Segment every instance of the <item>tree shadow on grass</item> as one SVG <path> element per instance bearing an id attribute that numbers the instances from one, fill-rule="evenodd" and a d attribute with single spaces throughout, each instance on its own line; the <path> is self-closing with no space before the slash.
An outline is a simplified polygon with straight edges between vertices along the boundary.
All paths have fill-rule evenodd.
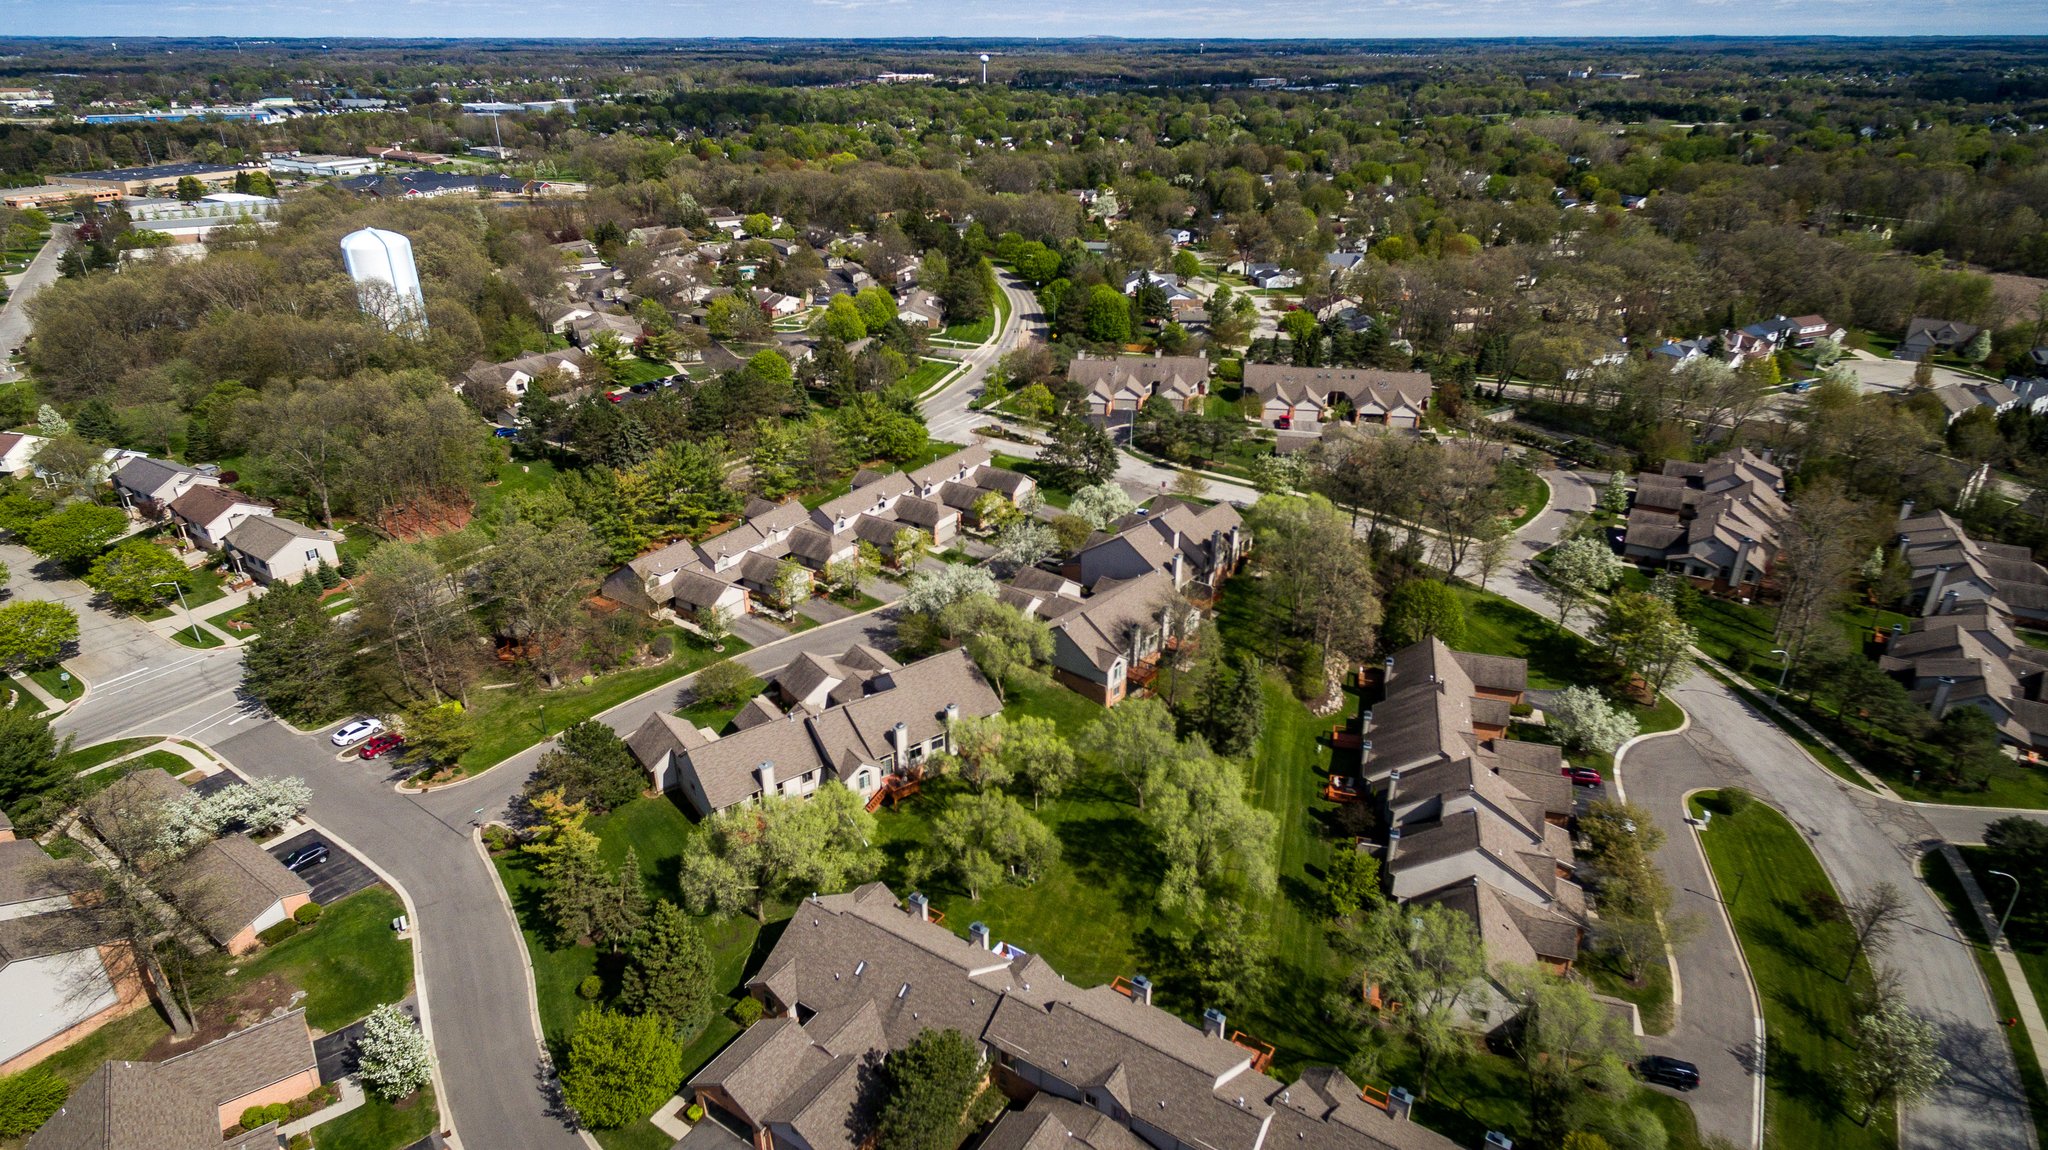
<path id="1" fill-rule="evenodd" d="M 1831 1124 L 1836 1121 L 1853 1121 L 1842 1108 L 1839 1093 L 1829 1078 L 1825 1068 L 1809 1065 L 1800 1055 L 1786 1051 L 1774 1036 L 1766 1040 L 1766 1065 L 1769 1078 L 1775 1088 L 1788 1097 L 1796 1099 L 1818 1119 Z"/>
<path id="2" fill-rule="evenodd" d="M 1056 831 L 1063 848 L 1063 856 L 1079 877 L 1088 882 L 1120 886 L 1132 885 L 1155 886 L 1164 876 L 1163 859 L 1152 845 L 1146 828 L 1137 818 L 1129 816 L 1076 818 L 1061 822 Z"/>

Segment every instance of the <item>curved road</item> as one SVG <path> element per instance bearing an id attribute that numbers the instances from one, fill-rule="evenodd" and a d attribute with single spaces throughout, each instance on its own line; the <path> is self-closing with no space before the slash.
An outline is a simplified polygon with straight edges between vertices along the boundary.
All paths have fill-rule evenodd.
<path id="1" fill-rule="evenodd" d="M 57 278 L 59 260 L 72 232 L 70 225 L 58 224 L 53 226 L 49 239 L 18 278 L 5 305 L 0 307 L 0 382 L 12 381 L 18 374 L 12 366 L 12 350 L 26 343 L 31 329 L 27 306 L 33 297 Z"/>
<path id="2" fill-rule="evenodd" d="M 1768 800 L 1797 825 L 1844 898 L 1855 900 L 1883 881 L 1895 884 L 1908 898 L 1908 916 L 1893 959 L 1910 1005 L 1939 1028 L 1956 1074 L 1931 1100 L 1903 1115 L 1903 1141 L 1908 1147 L 2020 1150 L 2034 1145 L 2033 1130 L 2010 1051 L 1970 947 L 1952 931 L 1944 911 L 1917 876 L 1918 857 L 1941 841 L 1980 842 L 1984 824 L 2009 812 L 2048 819 L 2048 812 L 1925 806 L 1888 799 L 1848 784 L 1810 759 L 1780 728 L 1711 676 L 1699 672 L 1669 692 L 1691 717 L 1685 732 L 1646 740 L 1629 751 L 1617 773 L 1629 797 L 1657 815 L 1670 836 L 1659 860 L 1678 895 L 1678 911 L 1699 913 L 1706 923 L 1677 955 L 1683 999 L 1672 1035 L 1646 1042 L 1649 1049 L 1699 1062 L 1706 1085 L 1691 1098 L 1703 1129 L 1754 1145 L 1753 1095 L 1754 1025 L 1747 986 L 1735 962 L 1736 952 L 1685 819 L 1681 796 L 1694 789 L 1740 784 Z M 1570 515 L 1593 507 L 1597 488 L 1581 473 L 1545 471 L 1553 493 L 1553 506 L 1521 531 L 1517 558 L 1526 560 L 1555 541 Z M 1554 612 L 1524 562 L 1492 588 L 1546 616 Z"/>

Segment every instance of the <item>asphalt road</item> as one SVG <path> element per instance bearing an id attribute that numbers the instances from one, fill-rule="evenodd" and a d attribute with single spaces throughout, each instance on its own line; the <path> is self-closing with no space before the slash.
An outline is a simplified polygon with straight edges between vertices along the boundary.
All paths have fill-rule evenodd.
<path id="1" fill-rule="evenodd" d="M 470 780 L 423 795 L 399 794 L 389 772 L 337 754 L 323 732 L 301 733 L 275 721 L 257 721 L 212 744 L 214 750 L 248 775 L 303 777 L 315 791 L 310 816 L 372 861 L 407 891 L 412 901 L 425 1004 L 452 1120 L 465 1147 L 574 1148 L 583 1143 L 550 1114 L 534 1070 L 540 1053 L 532 1021 L 534 1007 L 523 941 L 499 894 L 495 876 L 472 839 L 473 823 L 506 816 L 545 747 L 535 747 Z M 887 610 L 823 625 L 738 658 L 758 673 L 774 670 L 803 651 L 837 653 L 856 643 L 887 642 L 893 631 Z M 625 734 L 658 710 L 674 710 L 689 696 L 687 678 L 606 711 L 598 717 Z"/>
<path id="2" fill-rule="evenodd" d="M 34 296 L 58 277 L 58 262 L 73 230 L 69 225 L 59 224 L 52 227 L 51 236 L 21 275 L 4 306 L 0 306 L 0 383 L 18 378 L 18 373 L 12 366 L 12 350 L 27 343 L 31 329 L 27 306 Z"/>
<path id="3" fill-rule="evenodd" d="M 969 367 L 942 390 L 920 404 L 931 437 L 940 440 L 961 440 L 972 429 L 988 421 L 980 414 L 967 405 L 981 394 L 988 375 L 1004 354 L 1033 340 L 1046 340 L 1047 323 L 1033 292 L 1017 276 L 999 269 L 996 274 L 1011 309 L 1003 329 L 994 338 L 960 357 Z"/>
<path id="4" fill-rule="evenodd" d="M 1917 875 L 1917 859 L 1945 836 L 1972 842 L 2001 811 L 1928 807 L 1888 800 L 1848 784 L 1813 762 L 1777 727 L 1704 672 L 1668 690 L 1692 719 L 1684 734 L 1647 740 L 1627 753 L 1619 776 L 1630 799 L 1647 807 L 1671 837 L 1659 860 L 1679 894 L 1678 910 L 1701 913 L 1707 922 L 1677 954 L 1683 999 L 1674 1033 L 1649 1048 L 1700 1063 L 1706 1082 L 1692 1099 L 1703 1130 L 1751 1145 L 1753 1122 L 1719 1085 L 1723 1080 L 1745 1083 L 1754 1023 L 1721 911 L 1705 883 L 1705 868 L 1690 846 L 1681 797 L 1688 790 L 1742 784 L 1783 812 L 1799 827 L 1844 899 L 1861 898 L 1880 882 L 1894 882 L 1908 897 L 1908 919 L 1894 953 L 1910 1006 L 1938 1027 L 1957 1073 L 1930 1101 L 1906 1113 L 1901 1126 L 1907 1147 L 2015 1150 L 2034 1144 L 2013 1060 L 1975 961 Z M 1514 560 L 1526 559 L 1550 544 L 1569 520 L 1563 509 L 1593 507 L 1595 489 L 1584 474 L 1549 471 L 1553 505 L 1523 530 Z M 1525 564 L 1517 563 L 1492 588 L 1540 613 L 1555 615 Z"/>

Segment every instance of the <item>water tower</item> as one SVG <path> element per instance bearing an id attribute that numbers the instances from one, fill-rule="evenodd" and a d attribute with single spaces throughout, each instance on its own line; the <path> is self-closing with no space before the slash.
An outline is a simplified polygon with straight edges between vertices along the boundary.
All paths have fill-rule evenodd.
<path id="1" fill-rule="evenodd" d="M 982 68 L 982 73 L 981 81 L 984 86 L 987 81 L 988 64 L 991 58 L 989 54 L 983 52 L 979 57 Z"/>
<path id="2" fill-rule="evenodd" d="M 425 328 L 424 301 L 409 239 L 402 234 L 375 228 L 363 228 L 344 237 L 340 244 L 348 272 L 356 284 L 360 303 L 364 311 L 378 317 L 388 329 Z"/>

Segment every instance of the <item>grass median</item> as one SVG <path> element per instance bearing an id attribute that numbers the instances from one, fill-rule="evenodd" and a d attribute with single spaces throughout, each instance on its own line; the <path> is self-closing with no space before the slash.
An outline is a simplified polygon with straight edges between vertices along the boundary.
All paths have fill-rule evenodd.
<path id="1" fill-rule="evenodd" d="M 1829 1147 L 1833 1150 L 1884 1150 L 1896 1144 L 1896 1116 L 1883 1111 L 1864 1127 L 1841 1103 L 1831 1077 L 1854 1053 L 1848 1044 L 1857 993 L 1869 988 L 1871 972 L 1864 958 L 1845 969 L 1845 961 L 1854 949 L 1853 931 L 1844 921 L 1819 911 L 1836 894 L 1817 858 L 1785 816 L 1743 792 L 1730 790 L 1696 795 L 1690 813 L 1713 812 L 1701 841 L 1762 1000 L 1766 1027 L 1766 1146 Z"/>

